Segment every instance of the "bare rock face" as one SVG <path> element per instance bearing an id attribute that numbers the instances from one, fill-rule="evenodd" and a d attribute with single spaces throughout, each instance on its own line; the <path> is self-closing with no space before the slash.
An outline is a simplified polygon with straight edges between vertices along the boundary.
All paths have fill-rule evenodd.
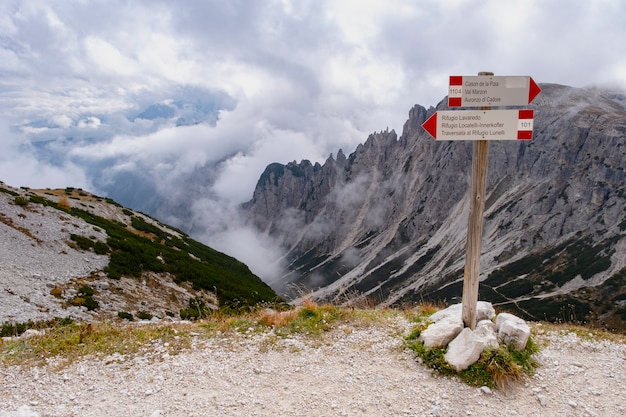
<path id="1" fill-rule="evenodd" d="M 277 289 L 288 296 L 291 283 L 312 290 L 314 299 L 339 302 L 354 294 L 387 305 L 429 300 L 449 303 L 461 297 L 468 212 L 468 198 L 472 142 L 435 142 L 420 126 L 434 111 L 446 108 L 445 100 L 430 110 L 418 105 L 411 109 L 401 136 L 392 131 L 375 132 L 346 157 L 341 150 L 321 165 L 308 162 L 269 165 L 261 176 L 251 201 L 244 206 L 251 223 L 281 243 L 287 270 Z M 543 84 L 542 92 L 530 107 L 535 110 L 533 141 L 492 141 L 490 146 L 479 298 L 527 319 L 593 321 L 612 328 L 626 328 L 623 300 L 626 283 L 626 176 L 623 162 L 626 158 L 626 95 L 621 92 Z"/>

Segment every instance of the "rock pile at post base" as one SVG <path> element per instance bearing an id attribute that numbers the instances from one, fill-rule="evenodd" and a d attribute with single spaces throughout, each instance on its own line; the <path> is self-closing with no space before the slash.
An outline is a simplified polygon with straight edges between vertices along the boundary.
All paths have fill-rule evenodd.
<path id="1" fill-rule="evenodd" d="M 462 304 L 455 304 L 430 316 L 429 320 L 433 323 L 419 335 L 419 340 L 423 342 L 425 347 L 429 349 L 437 347 L 449 347 L 444 357 L 447 362 L 458 371 L 465 370 L 479 359 L 482 352 L 487 349 L 496 349 L 502 344 L 509 345 L 518 351 L 525 349 L 530 333 L 530 328 L 524 320 L 508 313 L 501 313 L 496 316 L 495 311 L 491 303 L 481 301 L 477 302 L 477 323 L 474 329 L 465 328 L 462 319 Z"/>

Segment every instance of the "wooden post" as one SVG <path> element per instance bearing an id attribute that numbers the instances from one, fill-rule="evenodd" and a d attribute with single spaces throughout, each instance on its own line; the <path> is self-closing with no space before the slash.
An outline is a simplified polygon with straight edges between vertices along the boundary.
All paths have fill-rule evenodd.
<path id="1" fill-rule="evenodd" d="M 476 311 L 478 298 L 480 259 L 483 228 L 483 220 L 485 201 L 489 143 L 489 140 L 480 140 L 475 142 L 473 148 L 472 171 L 470 194 L 470 205 L 466 249 L 466 261 L 464 275 L 462 302 L 462 319 L 465 326 L 474 329 L 476 324 Z M 479 72 L 478 75 L 493 76 L 493 72 Z M 491 107 L 481 107 L 482 110 L 491 110 Z"/>

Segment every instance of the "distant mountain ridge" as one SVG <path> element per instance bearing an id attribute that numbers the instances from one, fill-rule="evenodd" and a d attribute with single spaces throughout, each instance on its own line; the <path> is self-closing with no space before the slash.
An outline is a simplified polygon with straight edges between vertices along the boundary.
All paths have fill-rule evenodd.
<path id="1" fill-rule="evenodd" d="M 450 302 L 461 297 L 465 251 L 472 142 L 435 142 L 420 126 L 436 110 L 447 108 L 445 99 L 436 108 L 412 107 L 400 138 L 393 130 L 374 133 L 347 158 L 341 150 L 322 165 L 308 162 L 269 165 L 259 179 L 252 200 L 244 206 L 249 220 L 260 230 L 274 237 L 285 248 L 288 271 L 278 292 L 288 293 L 293 284 L 314 290 L 313 297 L 338 302 L 365 296 L 385 305 L 424 300 L 438 300 Z M 530 107 L 535 110 L 533 141 L 490 141 L 487 195 L 481 269 L 480 298 L 530 319 L 595 322 L 608 327 L 626 328 L 626 119 L 626 96 L 623 92 L 591 88 L 580 89 L 554 84 L 541 84 L 542 92 Z"/>

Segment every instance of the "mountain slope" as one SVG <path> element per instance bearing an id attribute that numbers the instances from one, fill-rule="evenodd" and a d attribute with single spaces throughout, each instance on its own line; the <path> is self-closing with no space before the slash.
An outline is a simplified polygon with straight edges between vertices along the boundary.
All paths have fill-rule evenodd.
<path id="1" fill-rule="evenodd" d="M 434 110 L 415 105 L 399 139 L 394 131 L 375 132 L 347 158 L 341 151 L 322 165 L 307 162 L 269 165 L 260 178 L 251 201 L 245 207 L 255 227 L 275 237 L 285 248 L 289 273 L 283 277 L 284 286 L 278 290 L 287 293 L 290 284 L 298 284 L 314 290 L 314 297 L 339 302 L 359 296 L 371 298 L 382 304 L 398 304 L 422 299 L 452 301 L 461 296 L 465 251 L 472 142 L 436 142 L 420 126 L 436 109 L 446 109 L 444 100 Z M 481 272 L 480 297 L 531 319 L 594 321 L 613 327 L 623 327 L 626 319 L 626 196 L 624 164 L 626 157 L 626 96 L 619 92 L 543 84 L 541 94 L 531 107 L 535 109 L 535 138 L 531 141 L 494 141 L 490 143 L 487 194 Z"/>
<path id="2" fill-rule="evenodd" d="M 71 188 L 63 190 L 39 190 L 15 189 L 0 183 L 0 322 L 20 322 L 70 316 L 81 319 L 108 319 L 121 313 L 125 316 L 192 317 L 207 308 L 228 307 L 234 308 L 277 300 L 276 294 L 243 264 L 235 259 L 192 240 L 188 236 L 145 215 L 126 209 L 113 201 Z"/>

